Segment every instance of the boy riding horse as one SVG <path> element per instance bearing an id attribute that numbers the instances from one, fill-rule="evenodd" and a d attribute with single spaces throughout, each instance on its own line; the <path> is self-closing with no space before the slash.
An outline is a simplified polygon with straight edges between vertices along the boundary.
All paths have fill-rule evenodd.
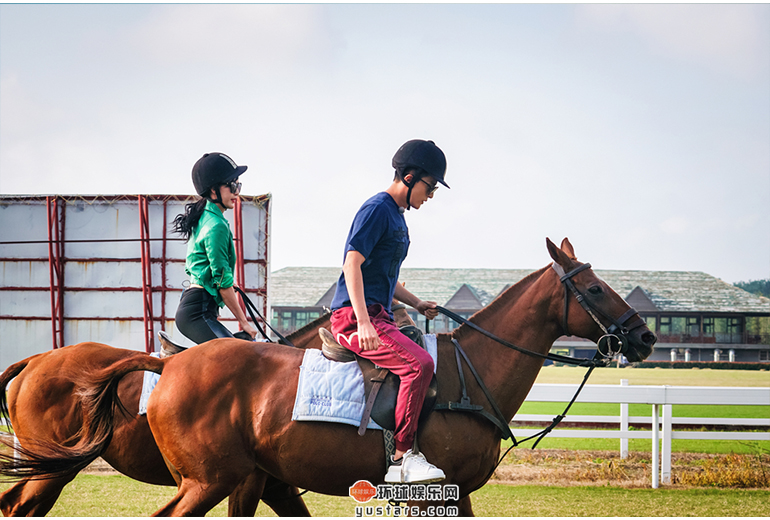
<path id="1" fill-rule="evenodd" d="M 444 472 L 427 461 L 424 456 L 412 450 L 418 423 L 418 419 L 434 370 L 433 360 L 427 352 L 399 331 L 392 314 L 391 303 L 393 298 L 411 306 L 431 320 L 437 315 L 436 302 L 422 301 L 398 283 L 398 275 L 410 243 L 404 212 L 411 208 L 419 209 L 428 199 L 432 199 L 440 183 L 449 188 L 445 181 L 446 161 L 444 154 L 432 141 L 412 140 L 401 146 L 393 158 L 395 177 L 389 188 L 367 200 L 356 214 L 346 241 L 342 273 L 338 280 L 332 306 L 331 326 L 335 339 L 346 348 L 399 376 L 400 382 L 396 409 L 395 452 L 384 480 L 391 483 L 435 482 L 445 478 Z"/>

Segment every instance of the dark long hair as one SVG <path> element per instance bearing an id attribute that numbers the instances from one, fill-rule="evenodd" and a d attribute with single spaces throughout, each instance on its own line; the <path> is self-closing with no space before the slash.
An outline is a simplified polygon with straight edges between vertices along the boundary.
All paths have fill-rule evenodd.
<path id="1" fill-rule="evenodd" d="M 206 206 L 207 198 L 202 198 L 196 201 L 186 204 L 184 213 L 177 215 L 174 219 L 172 225 L 172 232 L 179 234 L 186 240 L 189 240 L 203 213 Z"/>

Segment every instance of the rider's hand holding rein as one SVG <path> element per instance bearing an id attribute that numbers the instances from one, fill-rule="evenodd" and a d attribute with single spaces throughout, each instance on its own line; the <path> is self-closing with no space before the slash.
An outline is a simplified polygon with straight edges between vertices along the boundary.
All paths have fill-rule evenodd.
<path id="1" fill-rule="evenodd" d="M 433 301 L 427 301 L 421 300 L 406 289 L 403 285 L 399 283 L 396 286 L 394 294 L 394 298 L 399 301 L 412 307 L 425 316 L 429 320 L 433 320 L 438 314 L 438 310 L 436 309 L 437 303 Z"/>
<path id="2" fill-rule="evenodd" d="M 255 339 L 258 333 L 255 327 L 251 325 L 239 304 L 237 295 L 232 285 L 231 287 L 219 290 L 220 295 L 227 308 L 231 311 L 238 321 L 243 331 L 247 333 L 253 339 Z"/>

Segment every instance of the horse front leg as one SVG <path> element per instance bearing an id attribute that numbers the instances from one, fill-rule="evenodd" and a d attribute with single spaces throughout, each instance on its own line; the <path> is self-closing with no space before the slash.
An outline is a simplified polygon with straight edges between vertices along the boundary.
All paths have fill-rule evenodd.
<path id="1" fill-rule="evenodd" d="M 64 487 L 74 479 L 76 475 L 67 476 L 42 480 L 22 480 L 4 492 L 0 496 L 0 510 L 4 516 L 44 516 L 52 509 L 59 497 Z"/>
<path id="2" fill-rule="evenodd" d="M 290 485 L 278 480 L 273 477 L 268 477 L 262 496 L 262 501 L 270 507 L 278 516 L 287 517 L 310 517 L 311 515 L 298 488 Z"/>
<path id="3" fill-rule="evenodd" d="M 256 469 L 244 479 L 233 491 L 229 496 L 228 505 L 228 516 L 233 517 L 254 517 L 260 500 L 263 494 L 267 477 L 265 473 Z"/>
<path id="4" fill-rule="evenodd" d="M 471 517 L 475 516 L 473 512 L 472 507 L 470 495 L 466 495 L 466 496 L 458 500 L 455 504 L 458 508 L 458 512 L 457 516 L 462 517 Z M 453 505 L 448 502 L 447 505 Z"/>

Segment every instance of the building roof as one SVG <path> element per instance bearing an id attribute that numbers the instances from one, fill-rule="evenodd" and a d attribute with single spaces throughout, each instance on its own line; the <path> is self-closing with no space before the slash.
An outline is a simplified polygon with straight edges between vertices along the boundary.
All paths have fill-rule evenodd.
<path id="1" fill-rule="evenodd" d="M 754 295 L 706 273 L 685 271 L 648 271 L 594 270 L 596 274 L 605 281 L 618 293 L 643 312 L 717 312 L 754 313 L 770 315 L 770 299 Z M 531 273 L 533 269 L 448 269 L 402 268 L 400 279 L 410 291 L 425 300 L 435 301 L 443 306 L 454 299 L 452 308 L 459 309 L 458 305 L 465 301 L 473 309 L 486 305 L 502 291 Z M 341 273 L 340 267 L 288 267 L 272 273 L 270 281 L 271 306 L 276 307 L 311 307 L 325 305 L 331 290 Z"/>

